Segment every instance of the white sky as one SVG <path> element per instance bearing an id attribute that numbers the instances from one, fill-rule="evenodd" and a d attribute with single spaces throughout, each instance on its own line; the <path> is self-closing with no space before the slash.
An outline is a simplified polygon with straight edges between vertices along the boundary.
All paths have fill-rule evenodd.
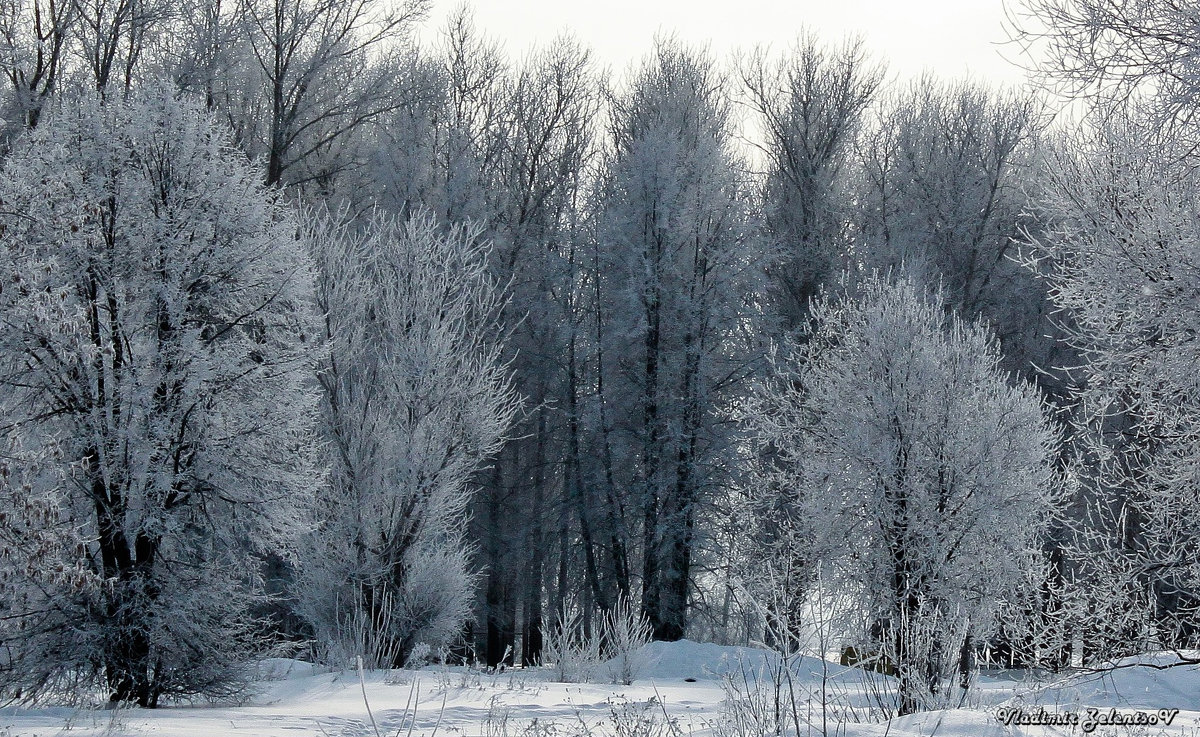
<path id="1" fill-rule="evenodd" d="M 1004 0 L 720 0 L 471 0 L 478 28 L 502 43 L 510 56 L 518 57 L 535 44 L 544 44 L 566 29 L 594 50 L 600 61 L 619 73 L 649 50 L 656 32 L 675 32 L 682 41 L 708 42 L 717 55 L 765 41 L 780 49 L 788 46 L 802 28 L 812 30 L 824 42 L 837 43 L 850 34 L 862 35 L 873 58 L 887 62 L 890 73 L 902 80 L 929 70 L 944 78 L 967 77 L 998 84 L 1020 84 L 1025 72 L 1005 58 L 1017 59 L 1017 48 L 1006 41 Z M 421 35 L 428 40 L 460 0 L 436 0 Z"/>

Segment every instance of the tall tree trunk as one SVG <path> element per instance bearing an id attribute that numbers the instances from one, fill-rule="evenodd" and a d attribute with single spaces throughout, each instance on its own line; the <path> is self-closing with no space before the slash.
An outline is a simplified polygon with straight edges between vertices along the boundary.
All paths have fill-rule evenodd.
<path id="1" fill-rule="evenodd" d="M 531 528 L 527 540 L 529 563 L 525 585 L 525 602 L 522 635 L 522 646 L 521 661 L 523 665 L 535 665 L 540 663 L 543 638 L 543 610 L 542 605 L 546 542 L 543 527 L 543 517 L 545 513 L 546 458 L 547 410 L 543 402 L 539 408 L 536 435 L 534 484 L 530 524 Z"/>
<path id="2" fill-rule="evenodd" d="M 626 541 L 628 532 L 624 506 L 617 492 L 614 478 L 612 446 L 606 408 L 603 320 L 604 314 L 600 278 L 594 278 L 595 294 L 596 395 L 601 443 L 601 460 L 603 467 L 607 534 L 609 539 L 608 550 L 609 554 L 608 561 L 609 575 L 615 583 L 618 596 L 627 599 L 631 596 L 630 573 Z M 598 275 L 600 271 L 598 248 L 594 253 L 593 271 Z"/>
<path id="3" fill-rule="evenodd" d="M 515 643 L 515 611 L 505 563 L 504 524 L 512 519 L 505 508 L 506 489 L 502 467 L 505 454 L 514 452 L 509 446 L 502 453 L 494 468 L 492 482 L 485 491 L 487 495 L 487 519 L 484 533 L 488 562 L 485 589 L 485 662 L 490 667 L 497 666 L 512 654 L 512 649 Z"/>
<path id="4" fill-rule="evenodd" d="M 103 653 L 106 681 L 111 692 L 110 703 L 134 702 L 143 707 L 157 706 L 159 690 L 151 660 L 151 648 L 147 611 L 155 602 L 158 593 L 152 577 L 158 550 L 158 537 L 138 533 L 131 550 L 124 528 L 125 503 L 119 491 L 108 489 L 98 475 L 92 480 L 92 493 L 97 519 L 97 541 L 105 578 L 112 583 L 105 595 L 106 636 Z M 99 455 L 93 450 L 88 455 L 98 461 Z"/>
<path id="5" fill-rule="evenodd" d="M 586 579 L 593 592 L 594 601 L 602 612 L 609 608 L 608 598 L 599 577 L 591 515 L 592 501 L 583 477 L 578 410 L 577 359 L 576 335 L 572 335 L 568 344 L 568 376 L 567 399 L 568 433 L 568 492 L 578 517 L 583 548 Z"/>
<path id="6" fill-rule="evenodd" d="M 959 686 L 965 696 L 970 687 L 975 664 L 974 650 L 975 640 L 969 628 L 965 635 L 960 649 L 957 668 L 959 677 Z"/>
<path id="7" fill-rule="evenodd" d="M 661 600 L 660 619 L 655 625 L 655 639 L 671 641 L 682 639 L 686 630 L 694 519 L 695 473 L 699 409 L 696 388 L 699 357 L 690 355 L 694 341 L 690 332 L 685 338 L 685 348 L 688 352 L 680 394 L 685 404 L 682 433 L 676 451 L 675 484 L 668 499 L 663 503 L 663 554 L 661 577 Z"/>
<path id="8" fill-rule="evenodd" d="M 661 250 L 656 238 L 650 236 L 655 249 L 650 260 L 653 265 L 650 284 L 646 286 L 645 303 L 646 330 L 643 340 L 644 359 L 642 472 L 643 476 L 643 576 L 642 608 L 654 631 L 659 632 L 662 626 L 660 579 L 660 546 L 662 537 L 659 527 L 660 440 L 659 435 L 659 399 L 658 395 L 660 326 L 661 318 L 658 276 L 658 262 Z"/>

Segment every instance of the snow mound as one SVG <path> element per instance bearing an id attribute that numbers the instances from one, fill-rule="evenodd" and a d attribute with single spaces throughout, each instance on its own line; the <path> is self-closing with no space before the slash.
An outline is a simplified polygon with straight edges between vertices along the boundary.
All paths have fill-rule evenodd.
<path id="1" fill-rule="evenodd" d="M 260 680 L 267 681 L 289 680 L 309 677 L 315 673 L 315 666 L 311 663 L 290 658 L 267 658 L 256 664 L 256 674 Z"/>
<path id="2" fill-rule="evenodd" d="M 638 678 L 663 682 L 720 680 L 726 676 L 745 677 L 753 681 L 767 680 L 776 667 L 780 655 L 770 650 L 737 646 L 725 646 L 682 639 L 674 642 L 650 642 L 639 651 L 641 666 Z M 793 678 L 810 681 L 818 681 L 824 677 L 845 677 L 852 673 L 857 677 L 861 674 L 860 670 L 812 657 L 796 657 L 791 664 Z"/>
<path id="3" fill-rule="evenodd" d="M 1200 651 L 1182 651 L 1145 654 L 1123 658 L 1090 671 L 1071 674 L 1054 683 L 1014 698 L 1011 704 L 1033 703 L 1058 705 L 1065 708 L 1094 707 L 1109 708 L 1162 709 L 1181 708 L 1187 710 L 1200 710 L 1200 665 L 1186 662 L 1200 657 Z"/>
<path id="4" fill-rule="evenodd" d="M 1119 659 L 1104 667 L 1119 668 L 1128 668 L 1140 665 L 1160 669 L 1168 669 L 1178 667 L 1187 667 L 1189 661 L 1195 661 L 1200 660 L 1200 650 L 1179 650 L 1140 654 Z"/>

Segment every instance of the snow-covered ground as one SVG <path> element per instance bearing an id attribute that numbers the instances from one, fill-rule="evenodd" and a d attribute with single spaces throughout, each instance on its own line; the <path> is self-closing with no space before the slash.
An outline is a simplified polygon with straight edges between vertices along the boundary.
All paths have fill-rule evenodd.
<path id="1" fill-rule="evenodd" d="M 741 732 L 728 705 L 729 681 L 744 691 L 770 672 L 773 659 L 762 651 L 682 641 L 652 644 L 643 649 L 641 677 L 629 686 L 602 683 L 570 684 L 550 682 L 548 671 L 529 669 L 490 674 L 459 667 L 432 666 L 418 671 L 368 672 L 362 682 L 356 671 L 320 672 L 299 661 L 274 660 L 265 664 L 260 691 L 245 704 L 174 705 L 154 710 L 100 710 L 53 708 L 0 710 L 0 737 L 66 735 L 121 735 L 297 737 L 304 735 L 358 737 L 646 737 L 759 737 L 746 733 L 746 707 L 742 710 Z M 1121 661 L 1118 668 L 1104 673 L 1078 674 L 1044 683 L 1024 682 L 1008 675 L 984 676 L 964 708 L 917 714 L 884 722 L 838 721 L 836 714 L 865 716 L 868 688 L 887 685 L 884 677 L 814 659 L 803 660 L 793 681 L 799 710 L 810 724 L 800 734 L 822 734 L 819 702 L 829 704 L 826 734 L 850 737 L 941 735 L 948 737 L 993 737 L 1027 735 L 1200 735 L 1200 667 L 1155 668 L 1173 660 L 1167 655 Z M 1171 724 L 1104 726 L 1115 714 L 1118 719 L 1162 720 L 1171 715 Z M 1076 725 L 1034 726 L 1027 722 L 1070 719 L 1074 714 Z"/>

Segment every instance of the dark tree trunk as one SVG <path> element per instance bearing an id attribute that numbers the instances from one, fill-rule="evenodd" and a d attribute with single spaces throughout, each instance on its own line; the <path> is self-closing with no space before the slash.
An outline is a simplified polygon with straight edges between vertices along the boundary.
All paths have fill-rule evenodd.
<path id="1" fill-rule="evenodd" d="M 487 561 L 484 610 L 485 626 L 484 656 L 486 665 L 493 668 L 512 657 L 516 639 L 515 622 L 515 604 L 506 564 L 504 536 L 504 524 L 512 518 L 506 512 L 506 495 L 501 458 L 497 461 L 493 473 L 492 482 L 483 492 L 486 496 L 486 518 L 483 532 Z M 512 449 L 507 449 L 502 453 L 512 453 Z"/>
<path id="2" fill-rule="evenodd" d="M 693 529 L 693 514 L 689 505 L 683 509 L 672 509 L 671 522 L 664 536 L 669 538 L 669 544 L 664 546 L 666 555 L 660 572 L 661 590 L 659 621 L 654 624 L 654 639 L 674 642 L 684 637 L 688 619 L 687 614 Z"/>
<path id="3" fill-rule="evenodd" d="M 644 305 L 647 324 L 643 340 L 644 362 L 642 470 L 643 554 L 642 608 L 654 631 L 658 632 L 662 626 L 660 579 L 660 547 L 662 536 L 659 527 L 659 472 L 660 454 L 658 389 L 660 325 L 661 316 L 657 283 L 648 286 Z M 654 278 L 657 278 L 657 252 L 654 257 Z"/>
<path id="4" fill-rule="evenodd" d="M 958 665 L 959 685 L 964 694 L 968 691 L 971 685 L 972 676 L 975 666 L 975 652 L 974 654 L 975 642 L 974 638 L 968 630 L 959 651 Z"/>
<path id="5" fill-rule="evenodd" d="M 544 402 L 539 409 L 536 435 L 535 466 L 532 506 L 530 513 L 531 528 L 527 540 L 529 555 L 529 563 L 524 587 L 525 601 L 522 631 L 522 646 L 521 661 L 523 665 L 535 665 L 540 663 L 543 638 L 543 580 L 545 565 L 546 543 L 544 539 L 543 518 L 545 511 L 545 486 L 547 482 L 545 449 L 547 433 L 546 407 Z"/>
<path id="6" fill-rule="evenodd" d="M 624 505 L 617 492 L 613 469 L 613 458 L 609 424 L 606 411 L 605 368 L 603 324 L 603 306 L 600 279 L 594 279 L 595 285 L 596 398 L 601 444 L 601 460 L 604 476 L 604 492 L 606 496 L 606 520 L 608 539 L 608 575 L 616 584 L 617 595 L 628 600 L 631 595 L 630 569 L 626 542 L 628 531 Z M 598 251 L 594 256 L 594 269 L 600 272 Z"/>
<path id="7" fill-rule="evenodd" d="M 576 352 L 576 340 L 573 335 L 568 344 L 568 375 L 567 398 L 568 436 L 568 462 L 566 491 L 577 513 L 584 556 L 585 576 L 597 607 L 603 612 L 609 608 L 608 598 L 599 577 L 591 511 L 593 506 L 583 476 L 577 394 L 578 390 Z"/>
<path id="8" fill-rule="evenodd" d="M 123 524 L 125 505 L 119 492 L 110 492 L 100 478 L 92 481 L 92 491 L 97 517 L 97 541 L 105 578 L 114 582 L 105 595 L 104 628 L 106 634 L 102 644 L 106 681 L 110 691 L 110 702 L 134 702 L 143 707 L 156 707 L 160 693 L 160 687 L 151 658 L 148 610 L 154 606 L 158 592 L 152 576 L 159 545 L 159 538 L 140 534 L 136 536 L 131 551 Z"/>
<path id="9" fill-rule="evenodd" d="M 500 575 L 488 577 L 486 601 L 488 609 L 487 618 L 487 641 L 485 662 L 490 667 L 495 667 L 501 664 L 511 664 L 513 646 L 515 642 L 515 625 L 510 592 Z"/>

